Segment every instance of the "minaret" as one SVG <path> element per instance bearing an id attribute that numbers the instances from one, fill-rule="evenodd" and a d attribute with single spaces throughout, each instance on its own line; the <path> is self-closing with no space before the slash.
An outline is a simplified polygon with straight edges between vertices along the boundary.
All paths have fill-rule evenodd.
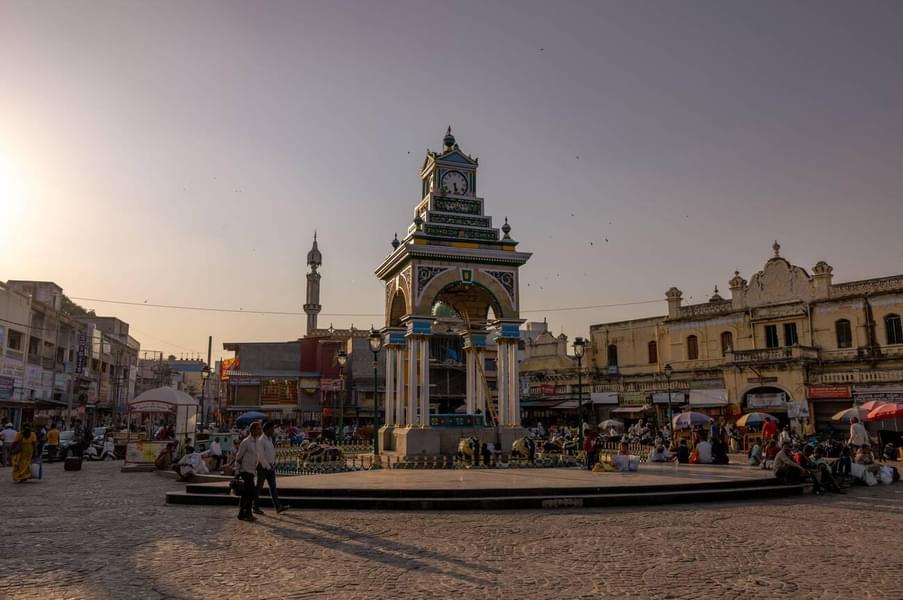
<path id="1" fill-rule="evenodd" d="M 313 331 L 317 328 L 317 316 L 322 307 L 319 301 L 320 291 L 320 276 L 318 269 L 322 263 L 322 256 L 318 248 L 316 231 L 315 230 L 312 248 L 307 255 L 307 264 L 310 270 L 307 274 L 306 301 L 303 307 L 304 311 L 307 315 L 307 335 L 311 335 Z"/>

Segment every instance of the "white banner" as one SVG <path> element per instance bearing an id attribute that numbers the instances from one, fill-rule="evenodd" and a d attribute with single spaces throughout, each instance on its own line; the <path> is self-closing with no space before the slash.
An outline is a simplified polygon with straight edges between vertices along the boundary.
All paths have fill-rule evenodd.
<path id="1" fill-rule="evenodd" d="M 689 397 L 689 404 L 692 406 L 707 406 L 711 407 L 724 406 L 728 405 L 728 393 L 726 389 L 704 389 L 702 390 L 690 390 Z"/>
<path id="2" fill-rule="evenodd" d="M 787 403 L 787 397 L 785 393 L 766 393 L 762 394 L 746 394 L 746 403 L 748 408 L 763 408 L 786 407 Z"/>
<path id="3" fill-rule="evenodd" d="M 618 405 L 618 396 L 617 392 L 591 392 L 591 404 L 610 405 Z"/>

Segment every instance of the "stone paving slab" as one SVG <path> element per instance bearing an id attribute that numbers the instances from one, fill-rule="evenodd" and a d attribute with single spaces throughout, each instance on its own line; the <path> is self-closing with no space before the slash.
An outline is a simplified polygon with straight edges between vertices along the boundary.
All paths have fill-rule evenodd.
<path id="1" fill-rule="evenodd" d="M 115 463 L 87 463 L 82 472 L 63 472 L 61 465 L 47 465 L 45 481 L 12 485 L 8 469 L 0 469 L 0 513 L 4 532 L 0 560 L 0 598 L 13 600 L 98 599 L 357 599 L 609 598 L 729 598 L 733 600 L 903 598 L 903 572 L 893 554 L 903 546 L 903 485 L 858 488 L 843 496 L 807 496 L 776 500 L 634 508 L 451 513 L 303 510 L 267 515 L 254 524 L 237 521 L 234 508 L 166 506 L 162 495 L 184 486 L 150 474 L 122 474 Z"/>

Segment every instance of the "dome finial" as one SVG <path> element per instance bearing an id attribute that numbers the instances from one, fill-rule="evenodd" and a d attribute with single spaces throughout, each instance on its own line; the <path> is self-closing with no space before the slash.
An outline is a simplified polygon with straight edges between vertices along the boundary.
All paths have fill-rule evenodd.
<path id="1" fill-rule="evenodd" d="M 508 221 L 507 217 L 505 217 L 504 224 L 501 228 L 502 231 L 504 235 L 503 239 L 510 239 L 510 235 L 511 227 L 508 223 Z"/>
<path id="2" fill-rule="evenodd" d="M 443 144 L 446 151 L 452 150 L 456 145 L 456 140 L 452 132 L 450 124 L 447 129 L 447 132 L 443 139 Z"/>
<path id="3" fill-rule="evenodd" d="M 318 248 L 317 237 L 317 233 L 315 229 L 314 236 L 312 246 L 310 250 L 307 255 L 307 261 L 308 265 L 314 267 L 314 270 L 322 264 L 322 255 Z"/>
<path id="4" fill-rule="evenodd" d="M 400 242 L 397 235 L 397 231 L 391 244 L 393 248 L 393 249 L 397 249 L 400 244 Z"/>
<path id="5" fill-rule="evenodd" d="M 781 246 L 776 239 L 772 247 L 774 252 L 775 257 L 780 257 L 780 252 Z"/>

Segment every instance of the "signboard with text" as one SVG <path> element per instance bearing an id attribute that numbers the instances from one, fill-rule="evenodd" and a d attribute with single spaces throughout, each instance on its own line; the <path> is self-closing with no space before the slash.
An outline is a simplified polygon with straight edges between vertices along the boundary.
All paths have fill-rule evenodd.
<path id="1" fill-rule="evenodd" d="M 852 397 L 851 386 L 808 386 L 807 391 L 807 395 L 809 399 L 848 399 Z"/>

